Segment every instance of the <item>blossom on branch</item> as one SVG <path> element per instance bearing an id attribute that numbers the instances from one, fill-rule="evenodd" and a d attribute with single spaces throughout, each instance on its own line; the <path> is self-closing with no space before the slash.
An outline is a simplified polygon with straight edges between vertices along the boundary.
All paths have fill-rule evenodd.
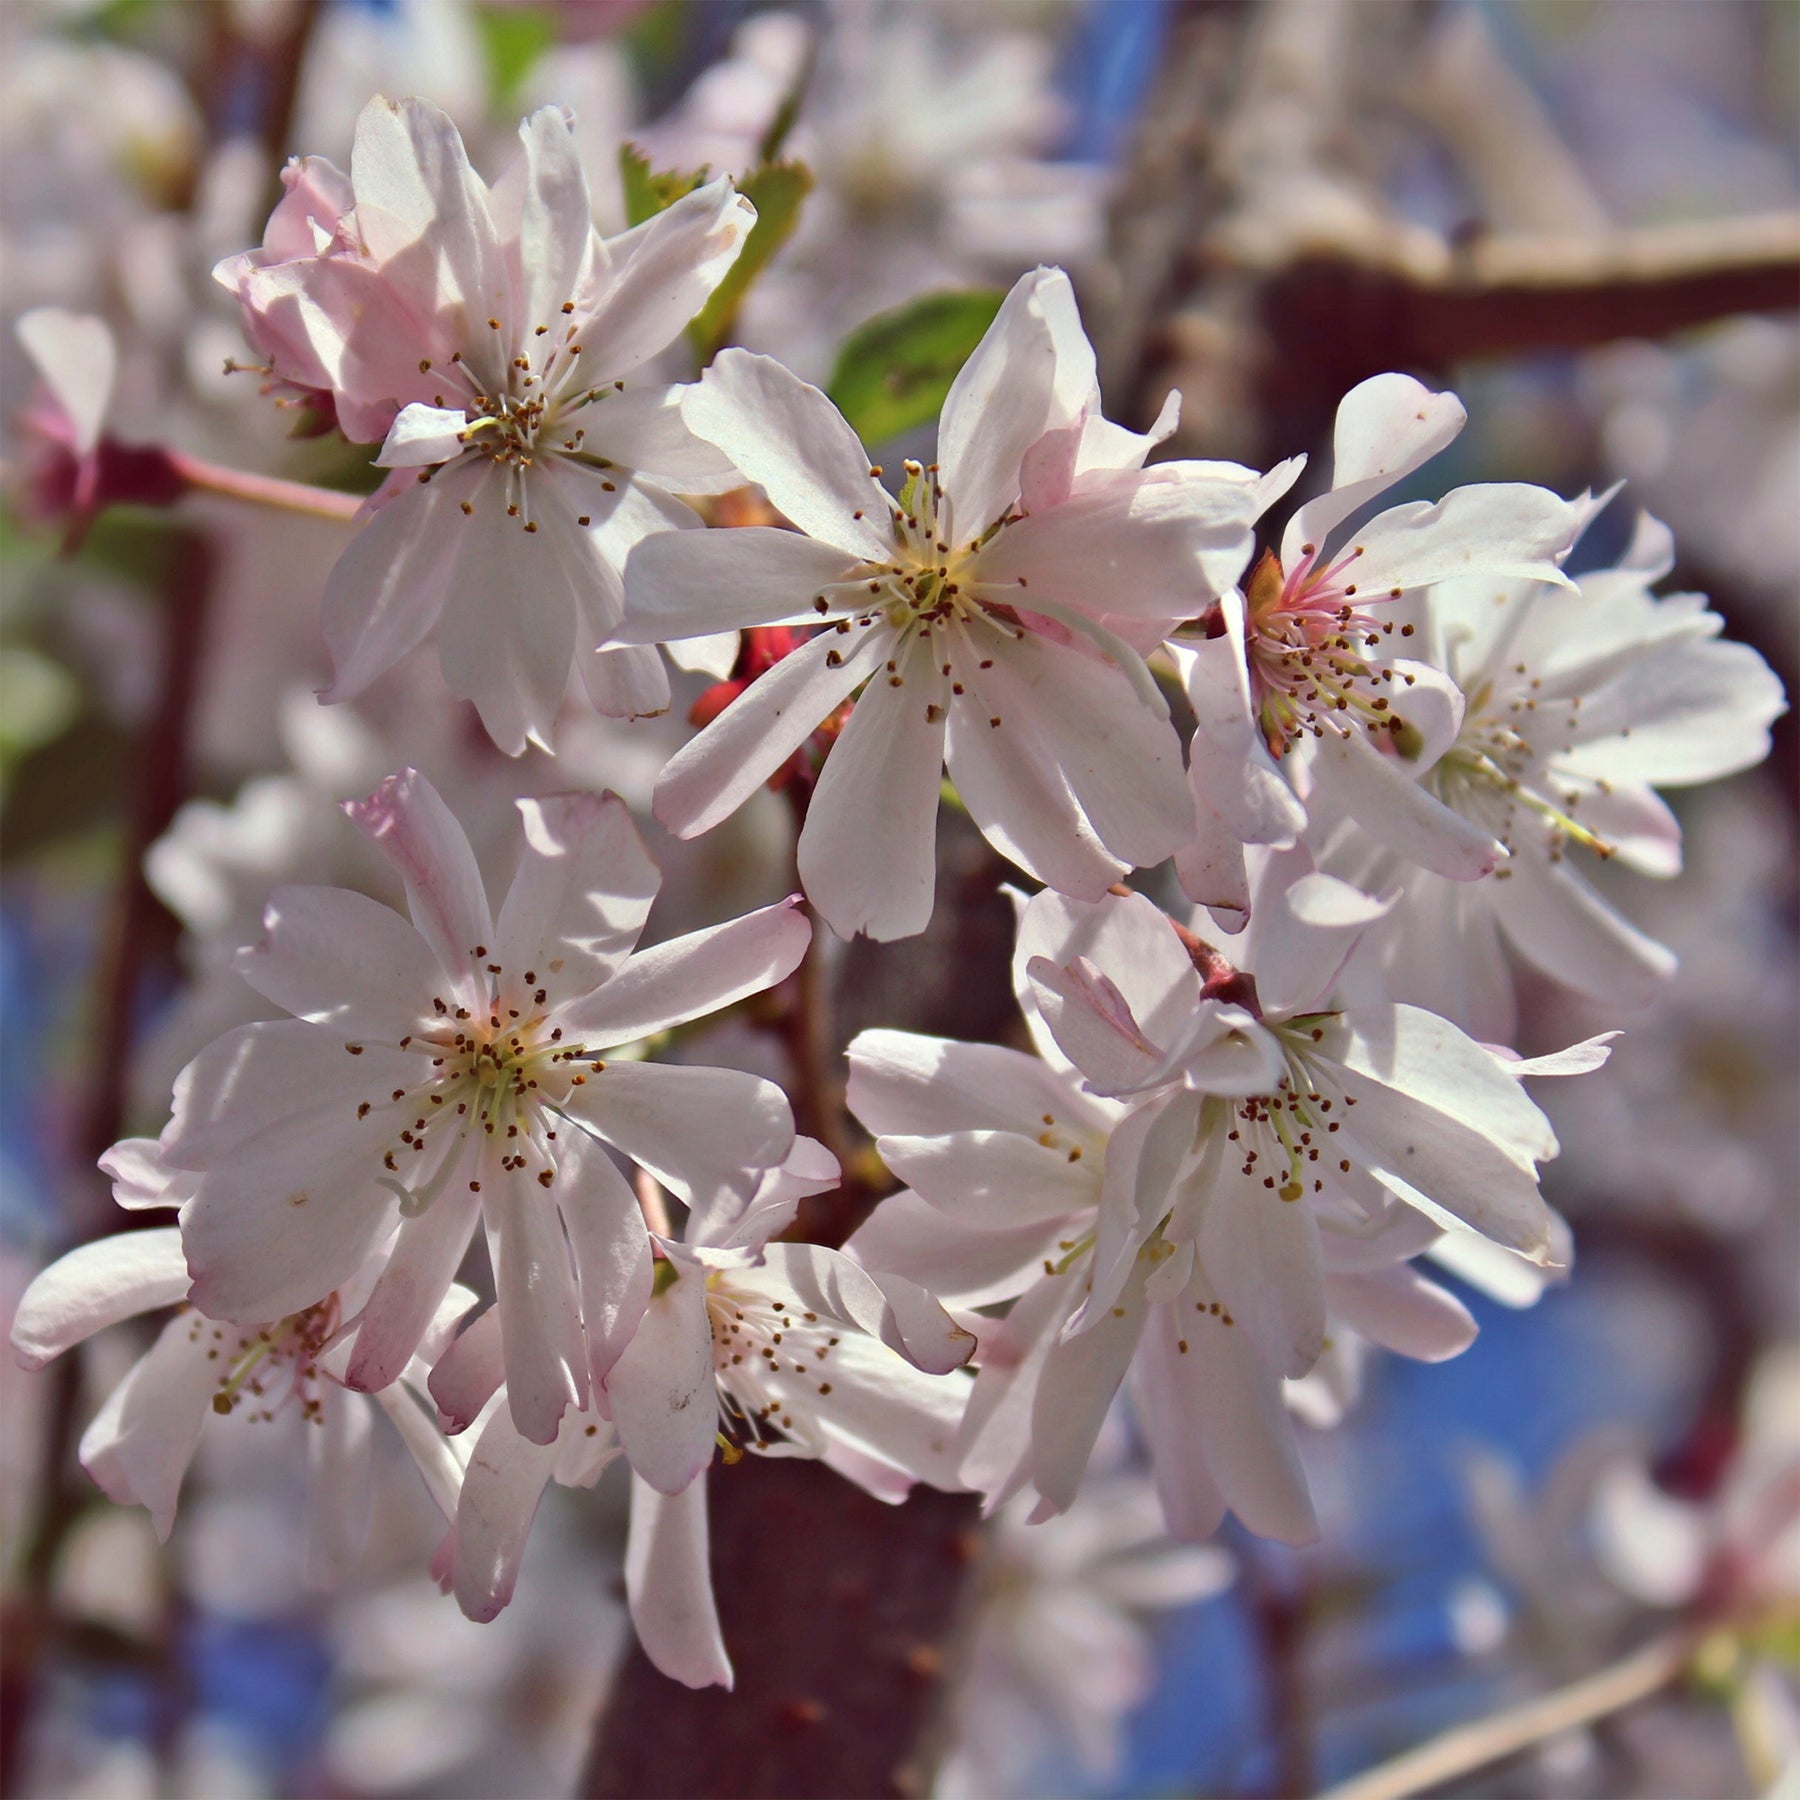
<path id="1" fill-rule="evenodd" d="M 393 472 L 369 505 L 369 523 L 332 572 L 324 598 L 324 631 L 335 674 L 325 699 L 350 699 L 430 635 L 453 693 L 473 701 L 494 741 L 511 755 L 548 738 L 573 669 L 603 713 L 654 714 L 668 705 L 668 679 L 654 650 L 598 650 L 620 618 L 624 558 L 640 537 L 700 524 L 674 492 L 713 491 L 731 480 L 729 466 L 684 430 L 671 388 L 639 371 L 677 338 L 734 263 L 756 215 L 725 179 L 712 182 L 621 237 L 602 240 L 591 224 L 587 184 L 564 113 L 544 107 L 523 123 L 521 158 L 492 188 L 473 172 L 454 124 L 427 101 L 374 99 L 360 117 L 349 178 L 315 157 L 291 166 L 263 248 L 224 261 L 217 276 L 238 298 L 246 335 L 279 381 L 328 394 L 346 436 L 383 445 L 376 462 Z"/>
<path id="2" fill-rule="evenodd" d="M 1179 740 L 1143 658 L 1194 605 L 1230 585 L 1245 563 L 1257 489 L 1251 472 L 1232 464 L 1142 464 L 1174 423 L 1171 409 L 1150 437 L 1127 432 L 1101 417 L 1093 357 L 1065 274 L 1043 268 L 1021 279 L 951 387 L 940 418 L 938 462 L 909 466 L 896 497 L 832 403 L 772 360 L 726 350 L 682 400 L 683 419 L 761 487 L 798 530 L 754 527 L 645 540 L 627 566 L 627 615 L 616 641 L 644 645 L 763 625 L 816 625 L 815 634 L 754 684 L 671 760 L 657 787 L 656 815 L 682 837 L 706 831 L 742 804 L 847 697 L 860 696 L 820 775 L 798 849 L 807 895 L 840 935 L 894 939 L 924 930 L 933 908 L 935 824 L 944 765 L 973 820 L 997 849 L 1044 882 L 1092 900 L 1130 868 L 1162 861 L 1184 836 L 1187 812 Z"/>

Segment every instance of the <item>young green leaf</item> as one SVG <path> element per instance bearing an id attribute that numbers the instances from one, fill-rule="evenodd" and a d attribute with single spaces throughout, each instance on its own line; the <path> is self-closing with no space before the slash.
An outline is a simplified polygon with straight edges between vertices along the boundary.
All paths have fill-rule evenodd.
<path id="1" fill-rule="evenodd" d="M 877 445 L 936 417 L 953 380 L 995 317 L 1003 297 L 999 290 L 969 289 L 929 293 L 864 322 L 849 334 L 840 348 L 828 387 L 829 395 L 866 445 Z"/>

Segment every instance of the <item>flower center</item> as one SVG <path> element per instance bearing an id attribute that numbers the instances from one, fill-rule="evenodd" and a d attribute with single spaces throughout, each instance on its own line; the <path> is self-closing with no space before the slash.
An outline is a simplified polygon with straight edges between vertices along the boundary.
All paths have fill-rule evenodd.
<path id="1" fill-rule="evenodd" d="M 728 1273 L 714 1270 L 707 1277 L 707 1304 L 722 1426 L 720 1440 L 729 1452 L 760 1448 L 780 1433 L 813 1450 L 822 1446 L 811 1412 L 812 1399 L 832 1392 L 827 1365 L 840 1340 L 834 1323 L 732 1281 Z"/>
<path id="2" fill-rule="evenodd" d="M 487 1002 L 479 1012 L 432 996 L 433 1021 L 399 1040 L 399 1048 L 428 1060 L 428 1069 L 416 1084 L 358 1103 L 359 1120 L 384 1107 L 403 1120 L 395 1141 L 381 1158 L 388 1175 L 377 1179 L 400 1198 L 403 1216 L 417 1216 L 432 1204 L 460 1163 L 456 1151 L 477 1132 L 501 1146 L 500 1170 L 511 1175 L 531 1171 L 546 1189 L 554 1182 L 556 1123 L 570 1092 L 606 1066 L 582 1046 L 564 1044 L 562 1027 L 553 1024 L 550 994 L 533 969 L 511 979 L 499 964 L 487 961 L 484 945 L 470 952 L 486 982 Z M 408 1186 L 402 1158 L 426 1172 L 424 1181 Z M 348 1052 L 361 1055 L 362 1045 L 346 1044 Z M 480 1192 L 480 1180 L 470 1180 L 471 1191 Z"/>
<path id="3" fill-rule="evenodd" d="M 214 1413 L 260 1422 L 272 1421 L 283 1408 L 293 1403 L 308 1422 L 322 1424 L 323 1382 L 315 1367 L 316 1358 L 341 1324 L 341 1305 L 335 1292 L 314 1305 L 275 1324 L 256 1329 L 211 1320 L 197 1313 L 190 1315 L 189 1341 L 205 1345 L 205 1357 L 216 1369 L 216 1384 L 211 1403 Z"/>

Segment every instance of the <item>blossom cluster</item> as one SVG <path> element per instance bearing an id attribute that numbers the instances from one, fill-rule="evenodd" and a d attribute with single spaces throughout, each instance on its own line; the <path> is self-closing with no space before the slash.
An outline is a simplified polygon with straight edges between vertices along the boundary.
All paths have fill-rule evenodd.
<path id="1" fill-rule="evenodd" d="M 354 1557 L 373 1405 L 404 1440 L 445 1520 L 435 1571 L 477 1620 L 506 1606 L 542 1492 L 630 1466 L 629 1604 L 647 1654 L 690 1685 L 731 1681 L 707 1566 L 706 1473 L 745 1454 L 814 1457 L 887 1502 L 923 1481 L 1039 1523 L 1072 1508 L 1121 1392 L 1149 1453 L 1167 1530 L 1194 1543 L 1233 1513 L 1254 1533 L 1299 1543 L 1317 1532 L 1295 1421 L 1350 1386 L 1361 1343 L 1434 1362 L 1470 1344 L 1473 1316 L 1422 1264 L 1505 1290 L 1567 1269 L 1571 1236 L 1538 1185 L 1558 1142 L 1530 1084 L 1598 1070 L 1610 1032 L 1538 1057 L 1515 1053 L 1514 963 L 1622 1013 L 1654 998 L 1673 960 L 1614 905 L 1612 870 L 1675 875 L 1681 829 L 1659 790 L 1715 780 L 1764 756 L 1780 685 L 1697 595 L 1654 592 L 1674 564 L 1668 531 L 1645 516 L 1617 564 L 1571 573 L 1602 498 L 1492 482 L 1387 505 L 1464 426 L 1461 402 L 1398 372 L 1364 380 L 1338 406 L 1329 475 L 1151 456 L 1178 428 L 1178 395 L 1146 434 L 1108 420 L 1071 280 L 1051 267 L 1021 277 L 947 390 L 932 458 L 882 467 L 828 397 L 772 358 L 729 347 L 681 382 L 663 357 L 744 256 L 757 212 L 727 176 L 702 182 L 624 233 L 603 234 L 568 116 L 540 109 L 498 181 L 476 175 L 453 123 L 427 102 L 375 99 L 360 116 L 349 174 L 316 157 L 291 164 L 261 245 L 219 265 L 270 389 L 330 420 L 385 473 L 322 597 L 330 702 L 351 699 L 431 641 L 448 687 L 508 756 L 562 743 L 573 693 L 616 719 L 667 712 L 673 667 L 713 678 L 703 725 L 666 757 L 651 809 L 676 840 L 712 832 L 770 782 L 804 771 L 797 893 L 775 906 L 643 943 L 662 878 L 623 799 L 586 789 L 521 797 L 511 884 L 492 893 L 453 806 L 413 767 L 345 810 L 406 898 L 406 914 L 341 887 L 279 886 L 235 972 L 277 1013 L 222 1034 L 182 1069 L 161 1134 L 118 1143 L 104 1161 L 120 1205 L 176 1217 L 77 1249 L 32 1284 L 13 1341 L 36 1364 L 129 1315 L 176 1309 L 86 1432 L 81 1460 L 113 1498 L 145 1505 L 164 1535 L 208 1416 L 306 1419 L 317 1470 L 313 1553 L 323 1574 Z M 868 1029 L 848 1046 L 848 1106 L 899 1183 L 840 1249 L 799 1240 L 800 1206 L 844 1173 L 766 1076 L 690 1060 L 696 1023 L 776 987 L 836 938 L 903 939 L 932 924 L 940 815 L 954 805 L 1019 876 L 1012 978 L 1027 1049 Z M 85 324 L 42 314 L 26 339 L 89 458 L 106 404 Z M 459 1282 L 481 1236 L 492 1302 Z"/>

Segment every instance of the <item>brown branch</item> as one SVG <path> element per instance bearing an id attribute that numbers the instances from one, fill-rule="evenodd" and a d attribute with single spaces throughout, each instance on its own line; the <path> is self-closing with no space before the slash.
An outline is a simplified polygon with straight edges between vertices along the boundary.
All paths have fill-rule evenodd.
<path id="1" fill-rule="evenodd" d="M 981 1543 L 975 1497 L 920 1490 L 898 1509 L 876 1501 L 816 1462 L 751 1458 L 709 1476 L 712 1543 L 722 1630 L 736 1673 L 736 1691 L 686 1688 L 662 1675 L 634 1647 L 612 1691 L 580 1791 L 591 1800 L 657 1800 L 664 1796 L 901 1797 L 925 1793 L 931 1774 L 917 1751 L 941 1696 L 941 1678 L 967 1575 Z"/>

